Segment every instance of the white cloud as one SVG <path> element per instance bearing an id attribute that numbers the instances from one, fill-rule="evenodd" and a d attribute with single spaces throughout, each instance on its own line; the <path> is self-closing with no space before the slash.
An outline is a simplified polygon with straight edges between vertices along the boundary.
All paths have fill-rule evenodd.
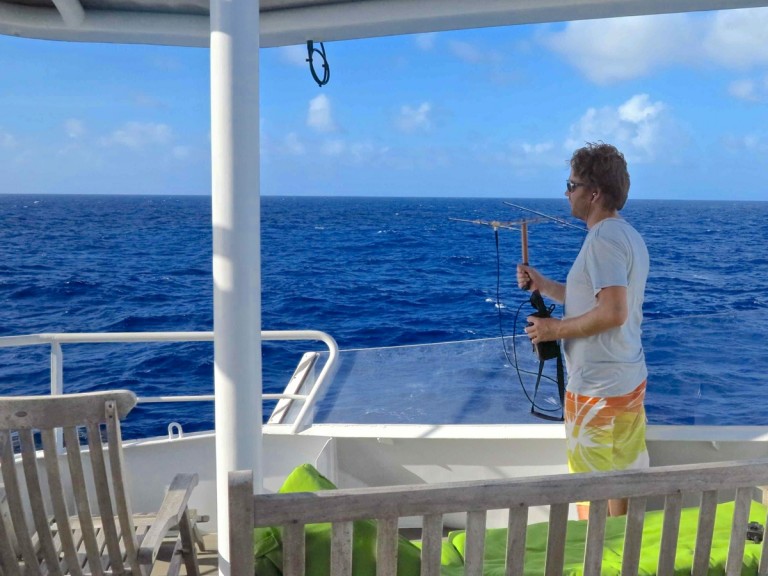
<path id="1" fill-rule="evenodd" d="M 375 145 L 370 142 L 354 142 L 348 146 L 349 157 L 356 162 L 362 162 L 372 158 L 379 157 L 386 154 L 388 149 L 385 147 Z"/>
<path id="2" fill-rule="evenodd" d="M 468 42 L 454 40 L 449 43 L 450 51 L 461 60 L 470 64 L 493 63 L 501 61 L 501 55 L 496 51 L 485 51 Z"/>
<path id="3" fill-rule="evenodd" d="M 342 155 L 346 151 L 346 146 L 343 140 L 337 139 L 329 140 L 324 142 L 321 148 L 322 153 L 328 156 L 337 157 Z"/>
<path id="4" fill-rule="evenodd" d="M 323 162 L 325 166 L 360 164 L 371 163 L 378 166 L 382 158 L 389 152 L 387 147 L 369 140 L 355 141 L 336 136 L 328 137 L 313 137 L 303 142 L 296 133 L 291 132 L 279 140 L 279 144 L 269 151 L 275 158 L 280 157 L 289 162 L 306 162 L 305 166 L 311 166 L 319 162 Z M 302 158 L 297 160 L 297 156 Z"/>
<path id="5" fill-rule="evenodd" d="M 674 122 L 665 114 L 666 106 L 660 102 L 652 102 L 647 94 L 638 94 L 617 107 L 589 108 L 576 123 L 571 126 L 569 135 L 563 147 L 569 151 L 584 145 L 585 142 L 605 141 L 615 145 L 624 153 L 627 158 L 636 161 L 647 161 L 666 153 L 679 138 Z"/>
<path id="6" fill-rule="evenodd" d="M 75 119 L 69 119 L 65 121 L 64 127 L 68 137 L 72 139 L 77 139 L 81 137 L 85 134 L 85 128 L 84 124 L 81 120 Z"/>
<path id="7" fill-rule="evenodd" d="M 123 146 L 134 149 L 139 149 L 154 145 L 170 143 L 173 138 L 172 131 L 168 125 L 155 123 L 128 122 L 122 127 L 115 131 L 107 137 L 102 139 L 101 143 L 106 146 L 115 145 Z"/>
<path id="8" fill-rule="evenodd" d="M 648 94 L 639 94 L 632 97 L 618 108 L 619 116 L 621 120 L 636 124 L 651 121 L 659 115 L 665 107 L 661 102 L 651 103 Z"/>
<path id="9" fill-rule="evenodd" d="M 550 140 L 538 142 L 520 141 L 501 143 L 491 140 L 485 140 L 472 146 L 473 157 L 479 162 L 502 166 L 506 169 L 510 166 L 514 168 L 517 175 L 536 172 L 542 167 L 551 168 L 564 166 L 563 152 Z"/>
<path id="10" fill-rule="evenodd" d="M 764 102 L 768 101 L 768 74 L 761 77 L 746 77 L 732 81 L 728 86 L 728 94 L 737 99 L 747 102 Z"/>
<path id="11" fill-rule="evenodd" d="M 431 116 L 432 110 L 432 106 L 430 102 L 425 102 L 414 108 L 407 105 L 403 105 L 396 120 L 396 124 L 399 130 L 408 133 L 419 131 L 429 131 L 432 126 Z"/>
<path id="12" fill-rule="evenodd" d="M 646 75 L 655 68 L 669 63 L 686 61 L 691 58 L 700 42 L 697 38 L 698 23 L 688 15 L 675 14 L 651 17 L 631 17 L 602 20 L 587 20 L 568 23 L 562 31 L 543 35 L 540 40 L 552 50 L 560 54 L 594 83 L 603 84 L 626 80 Z"/>
<path id="13" fill-rule="evenodd" d="M 187 159 L 190 155 L 192 150 L 190 146 L 178 145 L 173 147 L 172 152 L 173 157 L 179 160 Z"/>
<path id="14" fill-rule="evenodd" d="M 337 126 L 332 116 L 331 105 L 329 98 L 325 94 L 321 94 L 311 100 L 309 104 L 309 108 L 307 118 L 307 125 L 311 128 L 319 132 L 336 132 Z"/>
<path id="15" fill-rule="evenodd" d="M 320 148 L 321 153 L 327 156 L 338 158 L 345 161 L 355 163 L 362 163 L 370 161 L 385 155 L 387 151 L 386 147 L 379 146 L 369 141 L 353 142 L 346 141 L 339 138 L 327 140 L 323 142 Z"/>
<path id="16" fill-rule="evenodd" d="M 287 46 L 278 48 L 279 60 L 284 63 L 295 66 L 303 66 L 308 65 L 306 61 L 308 57 L 306 45 L 294 45 L 292 46 Z"/>
<path id="17" fill-rule="evenodd" d="M 435 46 L 437 38 L 437 33 L 426 33 L 424 34 L 416 34 L 414 37 L 415 43 L 418 48 L 423 51 L 431 51 Z"/>
<path id="18" fill-rule="evenodd" d="M 740 79 L 732 82 L 728 88 L 728 93 L 735 98 L 747 101 L 758 101 L 759 97 L 757 92 L 757 88 L 754 81 L 749 79 Z"/>
<path id="19" fill-rule="evenodd" d="M 289 154 L 296 156 L 305 154 L 306 149 L 304 145 L 300 140 L 297 134 L 293 132 L 286 135 L 283 139 L 282 144 L 282 149 Z"/>
<path id="20" fill-rule="evenodd" d="M 502 160 L 514 166 L 520 171 L 530 171 L 542 166 L 550 167 L 563 165 L 563 158 L 560 152 L 556 150 L 555 144 L 551 141 L 533 143 L 527 142 L 517 143 L 510 145 L 508 151 L 503 156 Z"/>
<path id="21" fill-rule="evenodd" d="M 159 109 L 164 109 L 168 108 L 168 104 L 148 94 L 144 93 L 136 93 L 133 97 L 133 101 L 137 106 L 142 108 Z"/>
<path id="22" fill-rule="evenodd" d="M 749 134 L 740 136 L 728 135 L 723 138 L 723 142 L 726 148 L 733 152 L 754 152 L 763 153 L 768 150 L 768 146 L 764 137 L 756 134 Z"/>
<path id="23" fill-rule="evenodd" d="M 6 149 L 11 149 L 16 147 L 17 141 L 15 137 L 10 133 L 6 132 L 0 128 L 0 147 Z"/>
<path id="24" fill-rule="evenodd" d="M 742 70 L 768 64 L 768 43 L 764 42 L 765 31 L 768 27 L 768 8 L 729 10 L 703 14 L 678 14 L 578 21 L 569 23 L 560 31 L 542 34 L 539 39 L 542 43 L 561 55 L 591 81 L 598 84 L 607 84 L 645 76 L 660 68 L 678 64 L 701 65 L 712 64 L 726 68 Z"/>
<path id="25" fill-rule="evenodd" d="M 532 144 L 528 143 L 523 143 L 521 147 L 523 151 L 526 155 L 539 155 L 547 153 L 554 148 L 554 144 L 551 142 L 545 142 L 541 143 Z"/>
<path id="26" fill-rule="evenodd" d="M 713 15 L 711 23 L 702 41 L 703 50 L 711 60 L 729 68 L 745 69 L 757 65 L 764 65 L 768 63 L 768 46 L 765 41 L 765 35 L 768 28 L 768 9 L 743 9 L 717 12 Z"/>

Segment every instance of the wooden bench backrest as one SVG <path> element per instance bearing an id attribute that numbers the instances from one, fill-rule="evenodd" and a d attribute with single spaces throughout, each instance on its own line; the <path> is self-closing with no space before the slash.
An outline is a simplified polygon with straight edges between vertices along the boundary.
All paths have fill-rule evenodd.
<path id="1" fill-rule="evenodd" d="M 588 501 L 590 506 L 584 564 L 584 576 L 600 575 L 608 499 L 629 498 L 623 558 L 622 574 L 637 574 L 646 499 L 651 496 L 663 496 L 665 501 L 662 538 L 657 574 L 673 574 L 683 493 L 700 493 L 700 512 L 693 566 L 695 574 L 707 574 L 719 490 L 735 491 L 735 506 L 726 572 L 728 576 L 740 574 L 748 524 L 748 516 L 754 488 L 768 484 L 768 460 L 660 467 L 639 471 L 558 475 L 516 479 L 324 491 L 309 493 L 253 495 L 252 472 L 231 472 L 230 477 L 230 558 L 233 576 L 251 576 L 254 569 L 252 530 L 260 526 L 281 526 L 283 536 L 283 575 L 303 576 L 305 568 L 304 524 L 332 522 L 331 575 L 351 576 L 352 521 L 372 519 L 377 522 L 377 575 L 396 576 L 397 530 L 399 517 L 422 516 L 422 576 L 439 575 L 442 532 L 442 516 L 447 513 L 466 512 L 465 575 L 482 575 L 486 512 L 490 510 L 508 509 L 507 575 L 522 575 L 528 510 L 530 506 L 550 505 L 545 575 L 560 576 L 563 572 L 569 503 Z M 768 553 L 765 540 L 759 571 L 763 575 L 768 574 Z"/>
<path id="2" fill-rule="evenodd" d="M 7 517 L 0 524 L 0 572 L 8 576 L 23 574 L 103 574 L 101 546 L 108 551 L 112 571 L 139 574 L 132 516 L 123 477 L 123 459 L 120 422 L 137 402 L 131 391 L 106 392 L 42 397 L 0 397 L 0 463 L 7 507 Z M 74 529 L 81 534 L 88 559 L 79 558 L 72 534 Z M 66 457 L 58 455 L 56 434 L 62 434 Z M 81 439 L 87 440 L 89 463 L 81 453 Z M 22 465 L 18 471 L 16 464 L 17 451 L 21 454 Z M 43 452 L 42 467 L 38 462 L 37 451 L 40 447 Z M 103 446 L 103 434 L 107 439 L 108 453 Z M 123 555 L 130 563 L 123 568 Z M 93 514 L 101 515 L 94 523 Z"/>

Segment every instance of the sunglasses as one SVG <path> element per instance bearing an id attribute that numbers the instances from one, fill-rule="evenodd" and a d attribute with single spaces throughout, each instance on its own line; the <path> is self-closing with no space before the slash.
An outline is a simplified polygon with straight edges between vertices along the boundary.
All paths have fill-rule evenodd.
<path id="1" fill-rule="evenodd" d="M 568 194 L 569 194 L 573 193 L 576 189 L 583 186 L 587 186 L 587 184 L 583 182 L 574 182 L 567 178 L 566 182 L 566 186 Z"/>

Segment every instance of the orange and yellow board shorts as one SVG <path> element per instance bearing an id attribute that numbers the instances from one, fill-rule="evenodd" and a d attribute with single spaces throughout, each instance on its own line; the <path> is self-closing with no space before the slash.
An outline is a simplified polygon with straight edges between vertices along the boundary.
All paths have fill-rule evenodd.
<path id="1" fill-rule="evenodd" d="M 571 472 L 583 472 L 638 469 L 649 467 L 649 462 L 645 439 L 646 419 L 644 404 L 646 385 L 645 381 L 634 390 L 623 396 L 604 398 L 581 395 L 566 391 L 564 415 L 566 430 L 568 467 Z"/>

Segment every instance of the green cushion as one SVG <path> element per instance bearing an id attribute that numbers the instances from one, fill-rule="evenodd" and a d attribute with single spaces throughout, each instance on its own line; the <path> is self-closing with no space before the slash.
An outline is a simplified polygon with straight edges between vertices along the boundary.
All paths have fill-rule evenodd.
<path id="1" fill-rule="evenodd" d="M 709 575 L 723 575 L 727 557 L 734 503 L 728 502 L 717 505 L 717 509 L 710 562 Z M 645 516 L 639 574 L 647 576 L 656 574 L 663 521 L 663 511 L 650 511 Z M 698 518 L 698 508 L 687 508 L 682 511 L 674 574 L 691 574 Z M 620 574 L 626 517 L 607 518 L 601 576 Z M 568 521 L 563 575 L 581 576 L 585 546 L 587 521 Z M 548 523 L 531 524 L 527 529 L 526 538 L 525 575 L 544 574 Z M 504 575 L 507 529 L 491 529 L 486 532 L 484 576 Z M 742 576 L 756 575 L 763 546 L 747 541 L 745 548 Z M 448 539 L 464 558 L 466 535 L 463 530 L 449 533 Z M 764 524 L 766 520 L 766 507 L 754 501 L 751 507 L 749 519 Z M 455 572 L 444 569 L 442 574 L 447 575 Z"/>
<path id="2" fill-rule="evenodd" d="M 441 546 L 441 567 L 452 566 L 461 567 L 461 574 L 463 575 L 464 558 L 453 545 L 446 539 L 444 539 Z M 421 550 L 422 546 L 422 541 L 413 540 L 412 543 Z"/>
<path id="3" fill-rule="evenodd" d="M 255 572 L 257 576 L 279 576 L 282 572 L 282 544 L 281 531 L 278 527 L 256 528 L 253 533 L 255 564 Z M 328 576 L 330 571 L 330 555 L 331 523 L 309 524 L 305 528 L 306 541 L 305 554 L 306 576 Z M 376 576 L 376 523 L 372 521 L 358 521 L 353 523 L 353 573 L 357 576 Z M 335 485 L 308 463 L 296 468 L 288 477 L 278 492 L 282 493 L 307 492 L 335 489 Z M 420 576 L 420 549 L 401 536 L 398 541 L 398 576 Z"/>

